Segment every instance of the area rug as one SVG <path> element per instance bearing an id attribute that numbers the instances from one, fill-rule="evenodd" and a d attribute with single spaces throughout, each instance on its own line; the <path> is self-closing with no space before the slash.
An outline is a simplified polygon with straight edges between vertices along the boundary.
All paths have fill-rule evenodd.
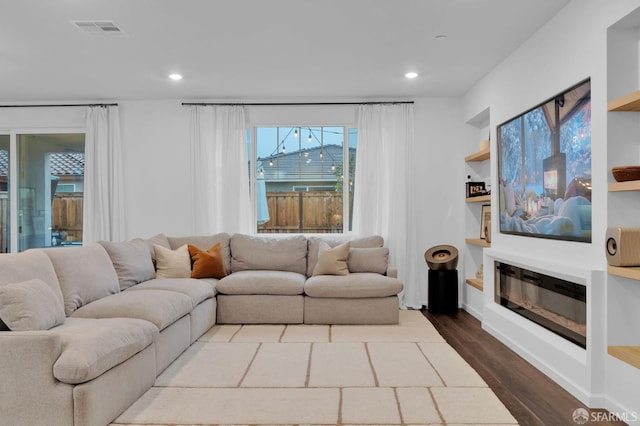
<path id="1" fill-rule="evenodd" d="M 215 326 L 190 347 L 158 377 L 154 386 L 114 421 L 114 425 L 405 425 L 514 425 L 518 423 L 478 374 L 448 345 L 431 324 L 419 311 L 400 310 L 400 324 L 391 326 L 350 326 L 276 325 Z"/>

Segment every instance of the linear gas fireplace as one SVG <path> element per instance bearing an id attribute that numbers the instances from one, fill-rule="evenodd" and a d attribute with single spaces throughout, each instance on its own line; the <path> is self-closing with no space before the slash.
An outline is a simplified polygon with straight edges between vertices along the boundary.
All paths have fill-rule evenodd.
<path id="1" fill-rule="evenodd" d="M 553 332 L 581 347 L 586 348 L 587 333 L 586 326 L 586 286 L 500 262 L 495 262 L 495 302 Z"/>

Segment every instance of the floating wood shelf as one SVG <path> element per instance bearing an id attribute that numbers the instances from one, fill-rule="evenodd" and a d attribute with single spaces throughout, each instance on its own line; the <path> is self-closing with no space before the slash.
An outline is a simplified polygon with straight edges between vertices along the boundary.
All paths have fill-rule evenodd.
<path id="1" fill-rule="evenodd" d="M 485 239 L 480 239 L 468 238 L 464 240 L 467 244 L 474 245 L 482 247 L 491 247 L 491 244 L 486 241 Z"/>
<path id="2" fill-rule="evenodd" d="M 619 192 L 636 191 L 640 191 L 640 180 L 633 180 L 635 181 L 618 182 L 608 183 L 608 192 Z"/>
<path id="3" fill-rule="evenodd" d="M 490 158 L 490 148 L 487 148 L 489 149 L 479 151 L 466 157 L 465 158 L 465 162 L 478 162 L 486 160 Z"/>
<path id="4" fill-rule="evenodd" d="M 469 278 L 470 279 L 466 279 L 466 283 L 475 288 L 481 291 L 483 291 L 483 280 L 479 279 L 475 279 Z"/>
<path id="5" fill-rule="evenodd" d="M 474 197 L 469 197 L 464 200 L 468 203 L 491 202 L 491 195 L 489 194 L 490 195 L 486 195 Z"/>
<path id="6" fill-rule="evenodd" d="M 621 97 L 615 100 L 608 102 L 608 111 L 640 111 L 640 91 L 637 91 Z"/>
<path id="7" fill-rule="evenodd" d="M 608 354 L 628 364 L 640 369 L 640 346 L 608 346 Z"/>
<path id="8" fill-rule="evenodd" d="M 618 276 L 634 280 L 640 280 L 640 267 L 620 267 L 608 265 L 607 271 L 609 274 Z"/>

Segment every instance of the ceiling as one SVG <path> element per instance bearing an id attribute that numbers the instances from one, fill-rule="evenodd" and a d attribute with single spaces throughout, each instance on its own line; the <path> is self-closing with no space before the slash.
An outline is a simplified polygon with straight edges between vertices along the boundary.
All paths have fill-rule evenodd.
<path id="1" fill-rule="evenodd" d="M 462 95 L 476 82 L 512 52 L 570 1 L 566 0 L 55 0 L 0 0 L 0 102 L 95 101 L 138 99 L 224 100 L 331 99 L 379 99 Z M 114 21 L 127 36 L 88 36 L 70 22 L 77 20 Z M 183 73 L 184 79 L 177 82 L 167 79 L 171 72 Z M 420 74 L 412 81 L 403 76 L 409 70 Z M 435 39 L 439 35 L 447 35 L 445 40 Z"/>

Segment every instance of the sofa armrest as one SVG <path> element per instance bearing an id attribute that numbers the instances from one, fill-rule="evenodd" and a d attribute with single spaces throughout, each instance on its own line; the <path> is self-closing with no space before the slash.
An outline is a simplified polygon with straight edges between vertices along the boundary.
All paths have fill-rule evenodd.
<path id="1" fill-rule="evenodd" d="M 386 275 L 393 278 L 397 278 L 398 276 L 398 271 L 397 267 L 391 264 L 388 264 L 387 268 Z"/>
<path id="2" fill-rule="evenodd" d="M 73 415 L 72 386 L 58 382 L 53 375 L 53 365 L 61 354 L 62 346 L 60 337 L 57 333 L 49 331 L 32 331 L 28 332 L 2 331 L 0 335 L 0 376 L 3 380 L 0 384 L 0 410 L 3 414 L 0 424 L 43 424 L 54 421 L 49 424 L 73 424 Z"/>

